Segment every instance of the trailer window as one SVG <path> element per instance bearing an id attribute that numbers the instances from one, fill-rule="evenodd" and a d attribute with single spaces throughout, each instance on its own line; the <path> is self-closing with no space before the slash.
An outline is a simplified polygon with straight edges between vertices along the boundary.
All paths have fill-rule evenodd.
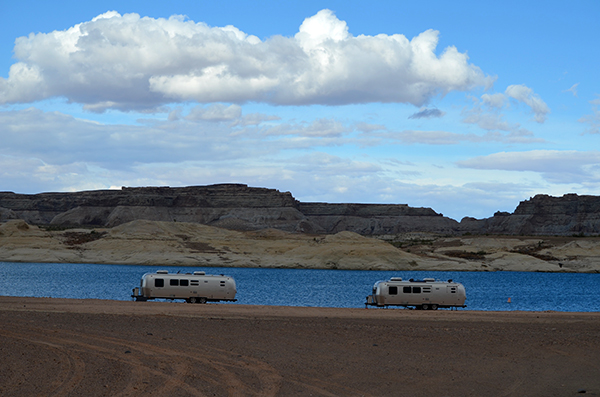
<path id="1" fill-rule="evenodd" d="M 199 281 L 197 280 L 191 280 L 190 283 L 192 286 L 197 286 L 199 285 Z"/>
<path id="2" fill-rule="evenodd" d="M 181 279 L 180 281 L 179 279 L 180 285 L 181 286 L 188 286 L 189 284 L 189 280 L 185 279 Z"/>
<path id="3" fill-rule="evenodd" d="M 431 293 L 431 287 L 423 287 L 423 291 L 421 292 L 426 293 Z"/>
<path id="4" fill-rule="evenodd" d="M 398 293 L 398 287 L 396 286 L 389 286 L 389 294 L 392 295 L 397 295 Z"/>
<path id="5" fill-rule="evenodd" d="M 411 288 L 410 286 L 407 286 L 403 287 L 403 293 L 411 293 Z"/>
<path id="6" fill-rule="evenodd" d="M 179 284 L 179 280 L 177 279 L 170 279 L 170 286 L 178 286 Z"/>
<path id="7" fill-rule="evenodd" d="M 154 280 L 155 282 L 155 287 L 164 287 L 164 279 L 156 279 Z"/>
<path id="8" fill-rule="evenodd" d="M 413 288 L 412 292 L 415 293 L 421 293 L 421 287 L 413 287 Z"/>

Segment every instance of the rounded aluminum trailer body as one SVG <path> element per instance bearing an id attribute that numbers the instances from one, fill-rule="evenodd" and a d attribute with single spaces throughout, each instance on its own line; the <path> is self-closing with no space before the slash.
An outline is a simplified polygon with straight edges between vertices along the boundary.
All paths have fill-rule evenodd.
<path id="1" fill-rule="evenodd" d="M 235 297 L 237 292 L 235 280 L 229 276 L 221 275 L 207 275 L 203 272 L 185 273 L 168 273 L 168 271 L 158 271 L 155 273 L 147 273 L 142 276 L 139 288 L 134 288 L 132 296 L 135 300 L 143 301 L 155 299 L 184 299 L 189 302 L 194 303 L 204 303 L 208 301 L 218 302 L 219 301 L 236 301 Z"/>
<path id="2" fill-rule="evenodd" d="M 427 309 L 448 308 L 465 307 L 466 291 L 463 285 L 452 280 L 446 281 L 441 281 L 428 278 L 421 280 L 403 280 L 400 278 L 392 278 L 389 280 L 376 282 L 371 295 L 367 296 L 367 300 L 366 305 L 381 307 L 394 306 L 415 307 L 419 309 Z"/>

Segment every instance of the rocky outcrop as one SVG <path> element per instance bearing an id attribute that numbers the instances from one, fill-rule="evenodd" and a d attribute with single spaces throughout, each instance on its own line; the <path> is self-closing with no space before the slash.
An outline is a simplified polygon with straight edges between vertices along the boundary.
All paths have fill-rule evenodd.
<path id="1" fill-rule="evenodd" d="M 245 185 L 224 184 L 219 185 L 177 188 L 164 187 L 124 188 L 120 190 L 106 190 L 66 193 L 45 193 L 33 195 L 27 195 L 4 192 L 0 193 L 0 207 L 12 211 L 17 217 L 25 220 L 29 223 L 45 225 L 86 225 L 111 227 L 137 219 L 168 221 L 193 222 L 208 224 L 218 222 L 238 211 L 245 211 L 247 216 L 246 223 L 257 223 L 257 228 L 262 228 L 261 218 L 281 218 L 299 216 L 295 209 L 296 201 L 289 192 L 283 193 L 271 189 L 259 188 L 251 188 Z"/>
<path id="2" fill-rule="evenodd" d="M 4 208 L 0 208 L 0 222 L 5 222 L 9 220 L 15 219 L 19 219 L 18 217 L 12 210 Z"/>
<path id="3" fill-rule="evenodd" d="M 33 195 L 16 194 L 11 192 L 0 192 L 0 206 L 6 214 L 6 219 L 18 218 L 37 225 L 112 227 L 140 219 L 158 221 L 197 223 L 237 230 L 257 230 L 273 228 L 285 231 L 324 234 L 352 231 L 364 235 L 400 233 L 417 229 L 430 232 L 455 233 L 459 222 L 442 216 L 429 208 L 413 208 L 406 205 L 338 204 L 318 203 L 300 203 L 290 193 L 266 188 L 256 188 L 241 184 L 221 184 L 217 185 L 175 188 L 165 187 L 147 187 L 67 193 L 45 193 Z"/>
<path id="4" fill-rule="evenodd" d="M 519 204 L 514 213 L 498 212 L 491 218 L 479 220 L 471 218 L 466 218 L 461 221 L 460 228 L 463 231 L 480 234 L 533 235 L 582 236 L 600 235 L 600 196 L 568 194 L 561 197 L 555 197 L 547 195 L 537 195 L 529 200 L 523 201 Z"/>
<path id="5" fill-rule="evenodd" d="M 472 236 L 442 236 L 425 233 L 404 233 L 402 241 L 391 235 L 369 237 L 346 231 L 334 234 L 316 236 L 300 233 L 289 233 L 276 229 L 242 232 L 192 223 L 137 220 L 111 228 L 76 228 L 65 230 L 49 230 L 28 224 L 22 220 L 11 220 L 0 224 L 0 262 L 90 263 L 175 266 L 195 266 L 339 269 L 349 270 L 456 271 L 514 271 L 600 273 L 600 237 L 581 238 L 575 237 Z"/>
<path id="6" fill-rule="evenodd" d="M 299 232 L 311 234 L 333 234 L 348 230 L 363 235 L 394 235 L 413 232 L 423 232 L 447 235 L 473 234 L 536 235 L 600 235 L 600 197 L 571 194 L 560 197 L 538 195 L 519 204 L 514 213 L 498 212 L 492 217 L 484 219 L 464 218 L 460 223 L 444 216 L 429 208 L 416 208 L 403 204 L 351 204 L 305 203 L 297 201 L 290 192 L 283 192 L 273 189 L 249 187 L 242 184 L 221 184 L 217 185 L 174 188 L 168 187 L 141 187 L 67 193 L 45 193 L 30 195 L 0 192 L 0 222 L 20 218 L 33 225 L 113 227 L 136 220 L 197 223 L 242 231 L 259 230 L 271 228 L 289 232 Z"/>
<path id="7" fill-rule="evenodd" d="M 374 235 L 397 234 L 416 231 L 450 234 L 456 233 L 458 226 L 457 222 L 449 218 L 444 217 L 429 208 L 414 208 L 406 205 L 368 204 L 338 204 L 316 203 L 299 203 L 298 208 L 306 218 L 306 222 L 298 226 L 302 231 L 311 232 L 337 233 L 343 231 L 352 231 L 364 235 Z"/>

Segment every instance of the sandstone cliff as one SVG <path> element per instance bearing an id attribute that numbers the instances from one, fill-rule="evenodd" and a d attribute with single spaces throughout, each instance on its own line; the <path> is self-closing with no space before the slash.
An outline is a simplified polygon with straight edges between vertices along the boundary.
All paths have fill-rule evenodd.
<path id="1" fill-rule="evenodd" d="M 221 184 L 217 185 L 176 188 L 162 187 L 125 188 L 118 190 L 108 190 L 65 193 L 45 193 L 33 195 L 16 194 L 11 192 L 0 192 L 0 216 L 6 219 L 22 219 L 31 224 L 43 225 L 112 227 L 136 220 L 196 223 L 243 231 L 271 228 L 291 232 L 301 232 L 313 234 L 327 234 L 350 231 L 365 235 L 390 234 L 417 230 L 430 232 L 455 233 L 459 225 L 456 221 L 442 216 L 429 208 L 414 208 L 404 205 L 301 203 L 288 192 L 282 192 L 272 189 L 250 187 L 239 184 Z"/>
<path id="2" fill-rule="evenodd" d="M 568 194 L 561 197 L 554 197 L 546 195 L 537 195 L 529 200 L 523 201 L 519 204 L 514 213 L 497 213 L 491 218 L 476 220 L 472 218 L 466 218 L 461 221 L 460 230 L 477 234 L 534 235 L 583 236 L 600 235 L 600 196 Z"/>
<path id="3" fill-rule="evenodd" d="M 435 233 L 442 235 L 462 235 L 466 234 L 587 236 L 600 234 L 600 197 L 571 194 L 560 197 L 538 195 L 519 204 L 514 213 L 496 213 L 493 217 L 484 219 L 465 218 L 459 222 L 436 213 L 433 209 L 409 207 L 405 204 L 340 204 L 299 202 L 289 193 L 273 189 L 249 187 L 242 184 L 221 184 L 217 185 L 174 188 L 168 187 L 146 187 L 66 193 L 45 193 L 30 195 L 0 192 L 0 222 L 21 218 L 29 224 L 63 227 L 83 226 L 88 227 L 113 227 L 136 220 L 195 223 L 242 231 L 273 229 L 311 234 L 333 234 L 348 230 L 365 236 L 394 235 L 416 232 Z"/>

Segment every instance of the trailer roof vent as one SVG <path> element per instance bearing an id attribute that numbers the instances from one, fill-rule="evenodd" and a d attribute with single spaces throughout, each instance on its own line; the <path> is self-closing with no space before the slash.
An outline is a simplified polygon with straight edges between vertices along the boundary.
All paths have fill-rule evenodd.
<path id="1" fill-rule="evenodd" d="M 423 281 L 426 282 L 433 282 L 436 280 L 433 278 L 424 278 Z"/>
<path id="2" fill-rule="evenodd" d="M 391 277 L 390 281 L 402 281 L 402 278 L 400 277 Z"/>
<path id="3" fill-rule="evenodd" d="M 168 270 L 159 270 L 158 269 L 157 274 L 168 274 Z"/>
<path id="4" fill-rule="evenodd" d="M 204 275 L 207 274 L 203 271 L 194 271 L 193 274 L 196 275 Z"/>

